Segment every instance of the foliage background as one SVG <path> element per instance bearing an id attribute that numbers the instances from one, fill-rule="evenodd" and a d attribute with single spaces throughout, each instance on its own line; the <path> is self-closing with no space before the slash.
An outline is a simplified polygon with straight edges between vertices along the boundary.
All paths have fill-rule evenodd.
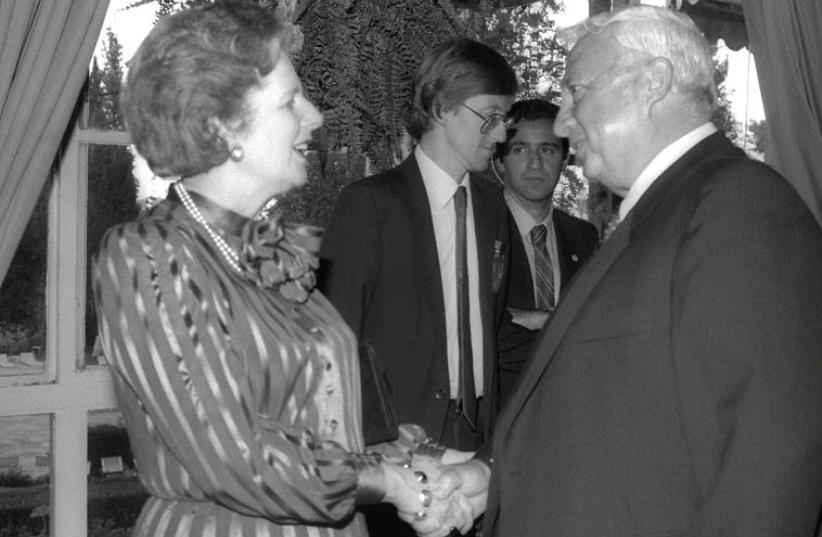
<path id="1" fill-rule="evenodd" d="M 412 149 L 404 128 L 410 103 L 413 74 L 423 57 L 443 41 L 459 34 L 475 38 L 499 50 L 513 66 L 522 84 L 517 98 L 540 97 L 559 102 L 558 80 L 562 79 L 565 51 L 555 40 L 555 14 L 563 8 L 561 0 L 545 0 L 514 8 L 495 9 L 492 0 L 479 0 L 476 9 L 456 9 L 450 0 L 242 0 L 256 2 L 281 12 L 303 45 L 294 58 L 307 94 L 324 114 L 326 124 L 318 131 L 310 161 L 310 183 L 279 201 L 288 218 L 324 226 L 340 190 L 350 182 L 395 165 Z M 48 207 L 46 189 L 34 212 L 0 292 L 0 353 L 19 353 L 44 344 L 45 283 Z M 131 173 L 131 156 L 120 146 L 92 145 L 88 147 L 89 193 L 87 236 L 88 251 L 93 253 L 105 229 L 116 223 L 134 218 L 140 209 L 135 201 L 138 187 Z M 122 49 L 114 32 L 106 29 L 100 65 L 93 61 L 88 84 L 86 126 L 91 129 L 123 130 L 118 101 L 123 71 Z M 577 167 L 568 167 L 555 192 L 555 204 L 575 215 L 586 217 L 602 230 L 620 200 L 595 183 L 588 184 Z M 718 58 L 715 63 L 720 105 L 713 122 L 733 140 L 738 138 L 741 127 L 734 119 L 724 82 L 728 72 L 727 59 Z M 133 5 L 154 4 L 157 20 L 182 7 L 206 3 L 210 0 L 136 0 Z M 752 122 L 746 126 L 753 140 L 751 152 L 761 156 L 764 151 L 764 122 Z M 86 313 L 86 348 L 91 349 L 96 325 L 90 292 L 87 288 Z"/>

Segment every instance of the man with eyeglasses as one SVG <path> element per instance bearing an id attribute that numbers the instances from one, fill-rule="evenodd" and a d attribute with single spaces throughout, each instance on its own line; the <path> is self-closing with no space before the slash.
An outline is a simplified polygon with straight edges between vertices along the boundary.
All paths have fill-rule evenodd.
<path id="1" fill-rule="evenodd" d="M 515 73 L 501 55 L 488 46 L 463 37 L 445 42 L 426 57 L 416 73 L 409 132 L 419 142 L 411 155 L 396 168 L 349 185 L 341 193 L 323 239 L 321 287 L 361 341 L 369 341 L 385 371 L 399 423 L 418 423 L 436 440 L 451 448 L 473 450 L 482 442 L 491 418 L 489 400 L 493 398 L 495 293 L 502 285 L 506 221 L 506 209 L 499 187 L 471 173 L 486 171 L 496 143 L 505 141 L 507 113 L 517 87 Z M 470 343 L 475 401 L 460 402 L 457 268 L 456 263 L 456 198 L 460 190 L 465 193 L 466 212 L 465 217 Z"/>
<path id="2" fill-rule="evenodd" d="M 387 379 L 398 422 L 420 424 L 433 439 L 450 448 L 472 451 L 484 441 L 496 407 L 496 329 L 501 315 L 496 294 L 503 287 L 507 234 L 506 209 L 499 186 L 471 174 L 486 170 L 496 144 L 505 140 L 507 115 L 517 87 L 515 74 L 504 58 L 490 47 L 469 39 L 460 38 L 445 42 L 426 57 L 416 73 L 409 133 L 419 142 L 411 155 L 396 168 L 349 185 L 341 193 L 323 239 L 320 286 L 362 342 L 370 342 Z M 458 282 L 461 240 L 459 232 L 460 211 L 464 212 L 466 276 Z M 381 534 L 371 525 L 372 536 Z"/>

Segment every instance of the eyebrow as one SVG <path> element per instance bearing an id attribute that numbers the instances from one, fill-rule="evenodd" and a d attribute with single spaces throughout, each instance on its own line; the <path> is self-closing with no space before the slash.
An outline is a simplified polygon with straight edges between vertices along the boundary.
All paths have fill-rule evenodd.
<path id="1" fill-rule="evenodd" d="M 508 143 L 509 150 L 517 147 L 527 147 L 531 144 L 523 141 L 513 141 Z M 557 149 L 561 148 L 560 144 L 553 142 L 541 142 L 536 145 L 541 146 L 548 146 Z"/>
<path id="2" fill-rule="evenodd" d="M 518 140 L 516 141 L 512 141 L 511 140 L 510 145 L 531 145 L 527 142 L 519 140 Z M 538 145 L 548 145 L 558 147 L 561 145 L 555 142 L 539 142 Z"/>

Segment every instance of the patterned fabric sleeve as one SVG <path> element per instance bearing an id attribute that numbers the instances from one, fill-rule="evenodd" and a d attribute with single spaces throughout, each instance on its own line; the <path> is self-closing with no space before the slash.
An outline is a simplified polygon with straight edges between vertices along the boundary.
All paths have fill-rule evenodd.
<path id="1" fill-rule="evenodd" d="M 347 452 L 335 442 L 320 442 L 292 416 L 282 420 L 260 412 L 261 388 L 271 386 L 254 378 L 248 362 L 248 346 L 274 346 L 280 353 L 289 352 L 289 341 L 242 343 L 232 339 L 234 325 L 245 312 L 233 310 L 238 304 L 226 299 L 230 291 L 228 278 L 215 279 L 206 269 L 196 241 L 167 222 L 137 222 L 114 228 L 106 234 L 94 265 L 94 290 L 104 351 L 114 371 L 121 403 L 128 418 L 141 421 L 129 429 L 144 431 L 154 455 L 138 457 L 142 479 L 152 494 L 163 498 L 213 502 L 246 515 L 263 517 L 282 524 L 337 524 L 353 515 L 359 472 L 374 472 L 374 460 Z"/>

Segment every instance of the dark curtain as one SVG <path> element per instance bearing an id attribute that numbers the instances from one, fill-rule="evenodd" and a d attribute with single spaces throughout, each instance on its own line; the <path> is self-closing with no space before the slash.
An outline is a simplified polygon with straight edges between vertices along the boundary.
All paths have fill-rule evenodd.
<path id="1" fill-rule="evenodd" d="M 805 200 L 817 218 L 822 224 L 822 62 L 819 55 L 822 49 L 822 2 L 818 0 L 744 0 L 742 4 L 752 52 L 756 63 L 768 131 L 766 160 L 789 180 Z"/>
<path id="2" fill-rule="evenodd" d="M 0 282 L 3 279 L 41 191 L 47 179 L 88 72 L 88 66 L 102 26 L 109 0 L 0 0 Z"/>

